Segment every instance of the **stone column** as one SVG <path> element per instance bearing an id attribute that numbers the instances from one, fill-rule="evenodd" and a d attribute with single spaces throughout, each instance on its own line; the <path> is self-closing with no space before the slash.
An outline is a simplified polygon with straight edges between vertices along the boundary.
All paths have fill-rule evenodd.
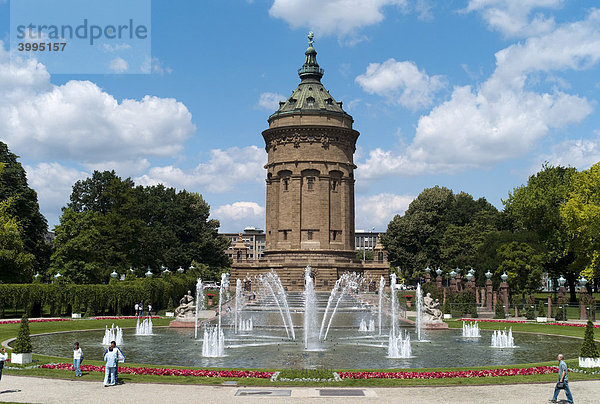
<path id="1" fill-rule="evenodd" d="M 501 299 L 504 305 L 505 310 L 505 314 L 509 314 L 509 305 L 508 288 L 508 284 L 505 282 L 501 282 L 500 287 L 500 293 Z"/>
<path id="2" fill-rule="evenodd" d="M 444 288 L 443 291 L 443 300 L 442 304 L 445 304 L 446 302 L 446 300 L 447 288 Z"/>
<path id="3" fill-rule="evenodd" d="M 436 286 L 439 290 L 440 289 L 442 288 L 442 278 L 441 276 L 437 276 L 436 281 Z"/>
<path id="4" fill-rule="evenodd" d="M 585 286 L 581 288 L 580 293 L 580 298 L 579 302 L 580 308 L 580 319 L 583 320 L 587 320 L 587 312 L 585 302 L 587 294 L 587 290 Z"/>
<path id="5" fill-rule="evenodd" d="M 425 278 L 425 283 L 430 283 L 431 279 L 430 274 L 428 273 L 426 273 Z"/>
<path id="6" fill-rule="evenodd" d="M 479 292 L 477 288 L 475 286 L 473 289 L 475 293 L 476 301 L 476 306 L 479 306 L 480 304 Z"/>
<path id="7" fill-rule="evenodd" d="M 515 315 L 513 316 L 518 317 L 518 308 L 516 304 L 514 306 Z"/>
<path id="8" fill-rule="evenodd" d="M 453 278 L 453 279 L 450 280 L 450 289 L 455 292 L 458 290 L 457 287 L 457 280 Z"/>
<path id="9" fill-rule="evenodd" d="M 493 302 L 493 298 L 492 300 L 493 293 L 493 289 L 492 282 L 489 278 L 486 282 L 486 305 L 488 310 L 492 310 L 493 304 L 495 304 L 495 298 Z"/>
<path id="10" fill-rule="evenodd" d="M 552 318 L 552 300 L 551 296 L 548 296 L 547 303 L 548 301 L 548 310 L 547 317 L 548 319 Z"/>
<path id="11" fill-rule="evenodd" d="M 495 290 L 493 293 L 493 303 L 494 311 L 496 306 L 496 305 L 498 301 L 498 294 Z"/>
<path id="12" fill-rule="evenodd" d="M 560 299 L 566 297 L 566 289 L 563 284 L 563 286 L 560 286 L 558 290 L 558 298 Z"/>

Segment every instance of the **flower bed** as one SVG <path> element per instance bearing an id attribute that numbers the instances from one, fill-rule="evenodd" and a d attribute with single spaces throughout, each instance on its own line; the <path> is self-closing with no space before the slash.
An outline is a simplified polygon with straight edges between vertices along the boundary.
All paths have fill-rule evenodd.
<path id="1" fill-rule="evenodd" d="M 119 374 L 149 375 L 170 376 L 217 377 L 250 378 L 271 378 L 274 372 L 247 371 L 229 370 L 186 369 L 151 368 L 141 367 L 137 368 L 131 367 L 123 367 L 119 366 Z M 73 364 L 62 363 L 56 364 L 43 364 L 39 368 L 65 370 L 74 371 Z M 105 372 L 105 366 L 82 365 L 80 370 L 90 372 Z"/>
<path id="2" fill-rule="evenodd" d="M 29 323 L 34 323 L 51 322 L 68 321 L 72 321 L 72 319 L 54 318 L 49 318 L 47 319 L 28 319 Z M 20 323 L 21 320 L 0 320 L 0 325 L 3 324 L 15 324 Z"/>
<path id="3" fill-rule="evenodd" d="M 338 372 L 343 379 L 433 379 L 456 378 L 488 377 L 511 376 L 534 375 L 557 373 L 557 367 L 547 366 L 538 366 L 540 367 L 524 368 L 502 369 L 476 370 L 456 371 L 413 372 Z"/>
<path id="4" fill-rule="evenodd" d="M 586 327 L 586 324 L 572 323 L 552 322 L 554 323 L 546 323 L 546 325 L 569 326 L 574 327 Z M 600 328 L 600 325 L 595 325 L 592 327 L 596 328 Z"/>
<path id="5" fill-rule="evenodd" d="M 97 317 L 93 317 L 90 319 L 99 320 L 114 320 L 131 319 L 144 318 L 148 318 L 148 316 L 144 316 L 140 317 L 136 316 L 95 316 Z M 151 316 L 152 319 L 159 319 L 162 317 L 158 316 Z"/>

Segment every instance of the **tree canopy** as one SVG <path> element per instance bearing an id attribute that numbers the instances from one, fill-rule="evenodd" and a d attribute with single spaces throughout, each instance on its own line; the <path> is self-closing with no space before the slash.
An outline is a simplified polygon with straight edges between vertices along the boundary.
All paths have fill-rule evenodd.
<path id="1" fill-rule="evenodd" d="M 27 282 L 31 281 L 33 273 L 45 271 L 48 266 L 51 249 L 45 238 L 47 230 L 47 222 L 45 218 L 40 212 L 36 192 L 28 186 L 25 170 L 18 161 L 18 156 L 10 152 L 7 145 L 0 141 L 0 163 L 4 167 L 0 179 L 0 201 L 6 201 L 10 199 L 10 203 L 4 204 L 4 214 L 12 218 L 18 223 L 20 238 L 25 252 L 33 257 L 31 264 L 13 266 L 0 273 L 0 280 L 12 282 Z"/>
<path id="2" fill-rule="evenodd" d="M 218 234 L 219 221 L 209 219 L 210 207 L 199 194 L 167 188 L 162 185 L 145 187 L 135 185 L 131 179 L 121 179 L 113 171 L 95 172 L 90 178 L 74 183 L 69 205 L 65 207 L 56 231 L 55 247 L 50 270 L 51 274 L 60 271 L 66 278 L 78 283 L 97 283 L 106 281 L 113 270 L 123 273 L 126 268 L 133 267 L 140 276 L 149 267 L 155 270 L 163 266 L 174 269 L 178 266 L 188 267 L 193 261 L 215 267 L 225 267 L 230 263 L 224 251 L 230 242 Z"/>

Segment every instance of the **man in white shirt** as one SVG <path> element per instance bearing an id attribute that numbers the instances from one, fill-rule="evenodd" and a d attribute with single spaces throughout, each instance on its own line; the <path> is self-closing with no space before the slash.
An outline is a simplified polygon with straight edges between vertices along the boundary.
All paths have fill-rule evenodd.
<path id="1" fill-rule="evenodd" d="M 8 361 L 8 354 L 7 354 L 5 349 L 3 347 L 0 353 L 0 379 L 1 381 L 3 366 L 4 368 L 4 363 L 7 359 Z"/>
<path id="2" fill-rule="evenodd" d="M 124 363 L 125 361 L 125 357 L 120 348 L 116 346 L 116 341 L 111 341 L 111 343 L 110 347 L 112 347 L 114 351 L 115 350 L 116 350 L 117 358 L 117 363 L 115 371 L 115 383 L 118 383 L 118 363 Z M 105 350 L 105 355 L 109 352 L 109 348 Z"/>

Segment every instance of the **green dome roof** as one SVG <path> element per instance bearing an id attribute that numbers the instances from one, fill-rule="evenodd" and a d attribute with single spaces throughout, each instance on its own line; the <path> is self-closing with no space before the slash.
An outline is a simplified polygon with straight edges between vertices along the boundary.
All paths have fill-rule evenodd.
<path id="1" fill-rule="evenodd" d="M 342 102 L 337 102 L 323 85 L 320 80 L 324 74 L 324 70 L 320 68 L 316 60 L 317 53 L 313 45 L 313 39 L 314 35 L 311 31 L 308 36 L 309 40 L 309 46 L 305 53 L 306 57 L 305 62 L 298 72 L 301 81 L 297 87 L 286 101 L 281 101 L 279 109 L 269 117 L 269 121 L 277 117 L 284 115 L 297 113 L 310 114 L 324 114 L 345 115 L 351 118 L 342 108 Z"/>

